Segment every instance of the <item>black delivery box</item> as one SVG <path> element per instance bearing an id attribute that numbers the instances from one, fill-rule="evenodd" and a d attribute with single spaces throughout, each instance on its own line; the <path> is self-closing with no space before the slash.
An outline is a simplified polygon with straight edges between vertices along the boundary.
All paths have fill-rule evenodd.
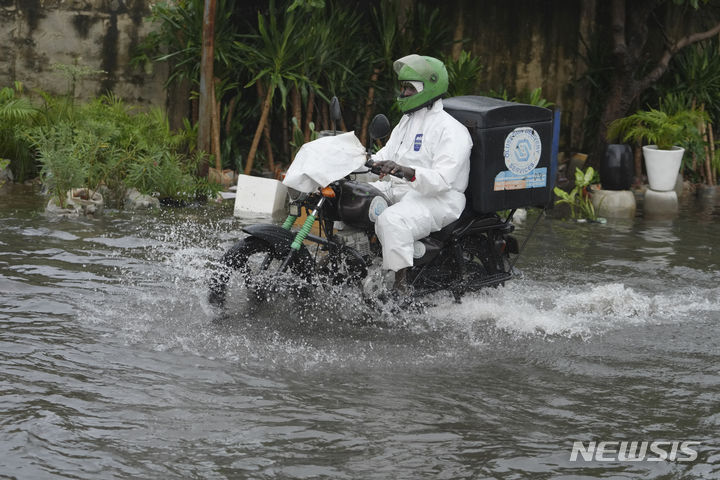
<path id="1" fill-rule="evenodd" d="M 553 148 L 553 112 L 545 108 L 480 96 L 459 96 L 443 99 L 444 109 L 469 129 L 473 142 L 469 183 L 466 193 L 468 200 L 468 207 L 479 213 L 490 213 L 502 210 L 534 206 L 544 206 L 550 201 L 556 168 L 556 163 L 551 160 Z"/>

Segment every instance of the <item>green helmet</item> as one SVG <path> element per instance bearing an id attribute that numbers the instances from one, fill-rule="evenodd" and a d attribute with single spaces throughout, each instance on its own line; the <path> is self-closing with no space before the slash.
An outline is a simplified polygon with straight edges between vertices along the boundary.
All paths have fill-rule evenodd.
<path id="1" fill-rule="evenodd" d="M 448 74 L 443 62 L 433 57 L 411 54 L 395 61 L 393 67 L 401 84 L 409 82 L 416 86 L 417 93 L 405 96 L 402 90 L 400 95 L 397 99 L 398 105 L 403 113 L 408 113 L 430 104 L 447 92 L 448 84 Z"/>

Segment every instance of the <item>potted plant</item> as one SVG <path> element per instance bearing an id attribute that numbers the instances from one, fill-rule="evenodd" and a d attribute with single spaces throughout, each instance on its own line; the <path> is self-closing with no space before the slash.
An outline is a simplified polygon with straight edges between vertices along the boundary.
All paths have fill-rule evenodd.
<path id="1" fill-rule="evenodd" d="M 633 141 L 639 144 L 647 143 L 642 147 L 650 189 L 657 191 L 669 191 L 674 188 L 681 164 L 685 148 L 681 146 L 691 140 L 700 138 L 698 127 L 699 123 L 705 120 L 706 114 L 698 110 L 688 109 L 679 110 L 672 115 L 660 110 L 651 109 L 639 111 L 632 115 L 613 121 L 608 129 L 608 140 L 619 138 L 625 142 Z"/>

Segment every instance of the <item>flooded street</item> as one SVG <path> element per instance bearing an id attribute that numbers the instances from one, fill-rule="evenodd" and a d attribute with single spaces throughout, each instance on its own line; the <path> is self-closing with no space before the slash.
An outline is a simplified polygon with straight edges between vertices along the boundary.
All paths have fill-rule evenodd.
<path id="1" fill-rule="evenodd" d="M 517 265 L 524 275 L 503 287 L 467 296 L 457 305 L 449 294 L 437 295 L 424 313 L 383 314 L 383 326 L 357 320 L 357 295 L 331 295 L 302 310 L 290 299 L 252 311 L 237 301 L 235 310 L 219 320 L 205 299 L 211 264 L 240 236 L 241 220 L 232 217 L 232 205 L 163 210 L 155 213 L 106 212 L 100 219 L 50 219 L 43 214 L 44 198 L 18 186 L 0 195 L 0 478 L 202 478 L 381 479 L 720 478 L 720 202 L 685 201 L 676 220 L 611 221 L 607 224 L 581 224 L 542 218 Z M 639 461 L 618 460 L 618 442 L 663 442 Z M 603 454 L 571 460 L 574 442 L 611 442 Z M 533 212 L 517 231 L 521 244 L 535 218 Z"/>

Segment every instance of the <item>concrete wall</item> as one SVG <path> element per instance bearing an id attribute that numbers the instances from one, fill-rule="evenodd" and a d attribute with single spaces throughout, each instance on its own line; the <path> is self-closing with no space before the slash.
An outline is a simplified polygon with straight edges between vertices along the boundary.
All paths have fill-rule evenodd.
<path id="1" fill-rule="evenodd" d="M 54 64 L 84 65 L 93 70 L 102 70 L 108 73 L 89 75 L 76 85 L 76 98 L 85 99 L 110 91 L 133 104 L 164 106 L 166 96 L 163 87 L 167 74 L 164 66 L 153 65 L 148 72 L 130 66 L 131 51 L 150 29 L 144 20 L 149 13 L 149 0 L 0 0 L 0 87 L 10 85 L 15 81 L 22 81 L 26 88 L 38 88 L 54 94 L 68 93 L 70 86 L 66 76 L 53 67 Z"/>

